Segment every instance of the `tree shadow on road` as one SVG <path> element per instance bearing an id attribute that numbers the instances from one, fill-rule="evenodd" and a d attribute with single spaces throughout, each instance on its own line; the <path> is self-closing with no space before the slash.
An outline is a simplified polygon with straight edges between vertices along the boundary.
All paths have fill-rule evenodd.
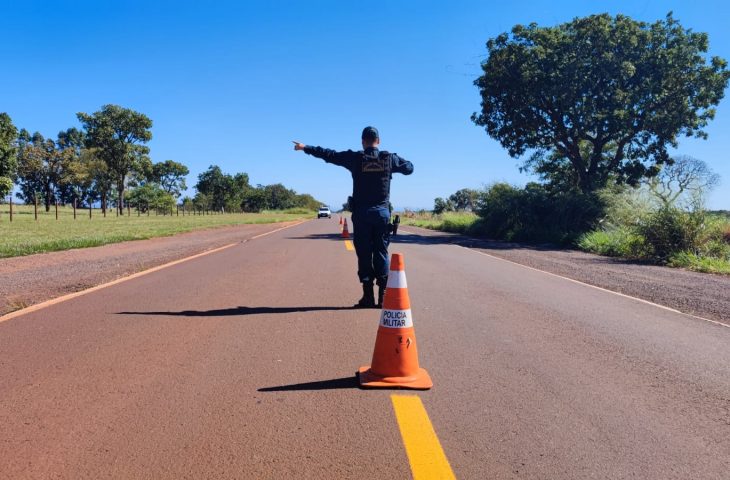
<path id="1" fill-rule="evenodd" d="M 355 307 L 347 306 L 326 306 L 282 307 L 255 307 L 240 306 L 231 308 L 208 310 L 161 311 L 131 311 L 117 312 L 116 315 L 148 315 L 171 316 L 204 317 L 229 316 L 240 316 L 260 314 L 276 314 L 300 312 L 315 311 L 326 311 L 353 310 Z"/>
<path id="2" fill-rule="evenodd" d="M 327 390 L 340 389 L 359 388 L 359 383 L 356 376 L 352 374 L 352 376 L 334 379 L 302 383 L 260 388 L 257 390 L 261 392 L 298 391 Z"/>
<path id="3" fill-rule="evenodd" d="M 570 247 L 547 243 L 517 243 L 469 236 L 457 233 L 430 230 L 410 225 L 404 225 L 403 229 L 399 231 L 397 235 L 389 237 L 391 245 L 403 244 L 430 245 L 456 245 L 467 248 L 501 251 L 517 251 L 566 252 L 572 251 L 584 253 Z M 303 240 L 318 240 L 343 241 L 340 233 L 317 233 L 308 235 L 287 237 L 288 239 Z M 599 257 L 603 263 L 637 263 L 637 261 L 605 257 Z M 352 240 L 352 233 L 350 239 Z"/>

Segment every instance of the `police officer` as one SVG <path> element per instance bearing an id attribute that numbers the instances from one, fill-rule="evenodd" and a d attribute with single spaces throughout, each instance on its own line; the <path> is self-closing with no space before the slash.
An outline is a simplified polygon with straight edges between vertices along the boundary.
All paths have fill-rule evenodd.
<path id="1" fill-rule="evenodd" d="M 363 296 L 355 306 L 357 308 L 381 308 L 389 269 L 388 246 L 390 238 L 389 223 L 390 215 L 389 204 L 390 186 L 392 173 L 410 175 L 413 171 L 413 164 L 395 154 L 379 150 L 380 138 L 376 128 L 369 126 L 362 131 L 362 142 L 363 150 L 355 152 L 351 150 L 340 152 L 320 147 L 315 147 L 296 142 L 294 148 L 349 170 L 353 179 L 353 193 L 351 199 L 352 220 L 354 229 L 354 244 L 358 260 L 358 276 L 363 288 Z M 373 287 L 374 281 L 379 287 L 377 304 L 375 301 Z"/>

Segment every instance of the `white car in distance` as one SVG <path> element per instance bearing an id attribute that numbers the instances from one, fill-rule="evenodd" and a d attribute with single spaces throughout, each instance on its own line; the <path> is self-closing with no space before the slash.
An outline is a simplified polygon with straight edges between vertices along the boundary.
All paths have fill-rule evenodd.
<path id="1" fill-rule="evenodd" d="M 331 212 L 328 206 L 323 206 L 319 208 L 318 215 L 317 219 L 324 217 L 331 218 Z"/>

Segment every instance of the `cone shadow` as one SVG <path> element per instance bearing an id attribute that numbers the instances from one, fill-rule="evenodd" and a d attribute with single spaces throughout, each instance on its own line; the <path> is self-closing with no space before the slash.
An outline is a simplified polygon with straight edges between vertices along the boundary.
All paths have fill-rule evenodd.
<path id="1" fill-rule="evenodd" d="M 339 389 L 352 389 L 359 388 L 359 383 L 356 376 L 352 376 L 327 380 L 277 386 L 259 388 L 258 392 L 296 391 L 334 390 Z"/>

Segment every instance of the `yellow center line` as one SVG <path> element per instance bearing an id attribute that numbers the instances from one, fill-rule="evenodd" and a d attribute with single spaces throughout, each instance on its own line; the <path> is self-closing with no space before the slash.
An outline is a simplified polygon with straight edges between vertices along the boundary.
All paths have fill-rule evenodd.
<path id="1" fill-rule="evenodd" d="M 414 480 L 443 479 L 455 479 L 455 477 L 434 430 L 419 396 L 391 395 L 391 399 L 407 454 Z"/>
<path id="2" fill-rule="evenodd" d="M 352 251 L 354 250 L 354 246 L 351 240 L 345 240 L 345 246 L 348 251 Z"/>

